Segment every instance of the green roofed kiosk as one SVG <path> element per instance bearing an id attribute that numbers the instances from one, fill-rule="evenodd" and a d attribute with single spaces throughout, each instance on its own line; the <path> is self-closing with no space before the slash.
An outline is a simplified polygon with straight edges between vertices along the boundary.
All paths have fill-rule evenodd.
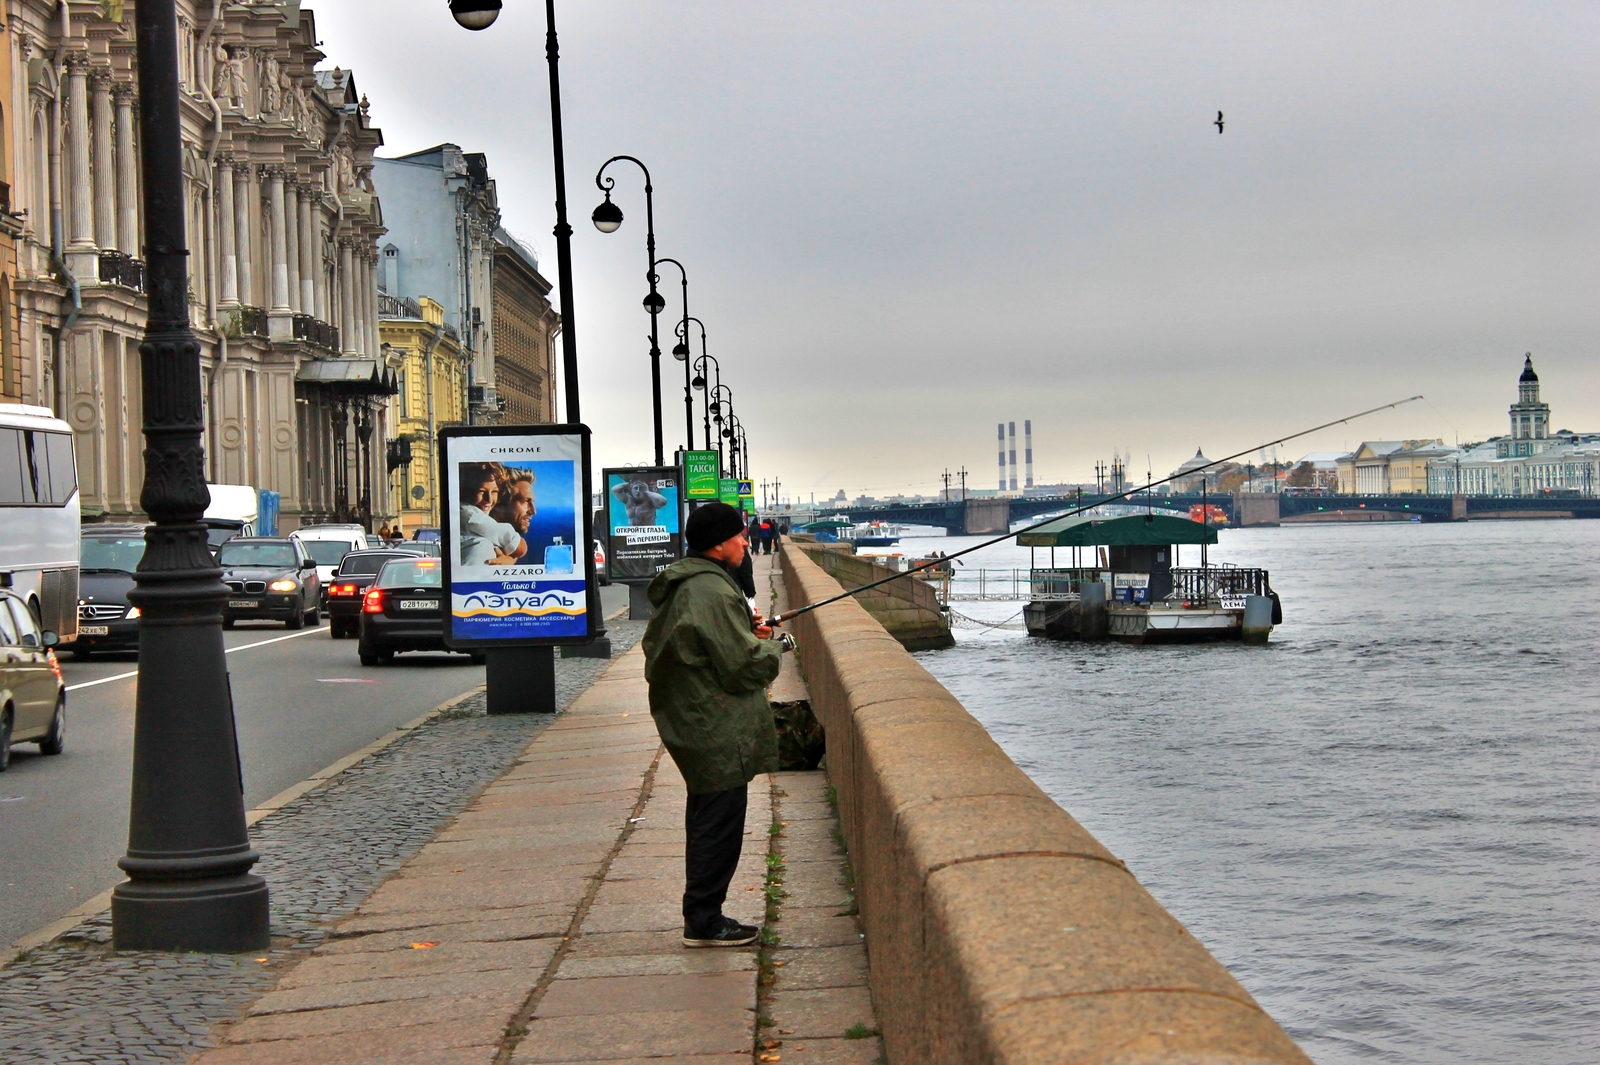
<path id="1" fill-rule="evenodd" d="M 1211 564 L 1205 547 L 1219 541 L 1216 529 L 1181 516 L 1147 513 L 1113 517 L 1082 515 L 1061 518 L 1016 536 L 1019 545 L 1031 548 L 1030 600 L 1023 612 L 1030 635 L 1060 639 L 1114 639 L 1136 643 L 1181 642 L 1230 639 L 1264 643 L 1272 626 L 1281 622 L 1281 607 L 1265 570 Z M 1198 567 L 1179 566 L 1182 546 L 1199 546 Z M 1048 565 L 1040 565 L 1040 548 L 1049 550 Z"/>

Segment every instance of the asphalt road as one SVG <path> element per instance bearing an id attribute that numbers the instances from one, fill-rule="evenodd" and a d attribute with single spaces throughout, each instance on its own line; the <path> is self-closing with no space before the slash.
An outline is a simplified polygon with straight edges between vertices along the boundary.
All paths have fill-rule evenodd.
<path id="1" fill-rule="evenodd" d="M 69 689 L 66 751 L 58 757 L 42 757 L 32 743 L 15 746 L 10 769 L 0 776 L 0 947 L 54 920 L 124 879 L 115 863 L 126 849 L 137 655 L 101 656 L 82 662 L 65 653 L 61 664 Z M 225 636 L 243 767 L 247 810 L 402 724 L 483 683 L 484 670 L 460 654 L 403 654 L 386 666 L 361 668 L 354 640 L 331 640 L 325 620 L 320 627 L 290 634 L 279 624 L 242 622 Z M 602 601 L 608 614 L 626 605 L 626 587 L 603 588 Z"/>

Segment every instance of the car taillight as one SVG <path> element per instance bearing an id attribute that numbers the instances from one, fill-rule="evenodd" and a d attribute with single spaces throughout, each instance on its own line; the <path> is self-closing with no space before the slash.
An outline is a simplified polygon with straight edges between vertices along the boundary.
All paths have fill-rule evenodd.
<path id="1" fill-rule="evenodd" d="M 383 592 L 378 589 L 372 589 L 366 593 L 363 605 L 363 613 L 382 613 L 384 609 Z"/>
<path id="2" fill-rule="evenodd" d="M 332 586 L 330 590 L 330 594 L 340 596 L 350 596 L 355 595 L 359 592 L 357 586 L 353 584 L 338 584 Z"/>

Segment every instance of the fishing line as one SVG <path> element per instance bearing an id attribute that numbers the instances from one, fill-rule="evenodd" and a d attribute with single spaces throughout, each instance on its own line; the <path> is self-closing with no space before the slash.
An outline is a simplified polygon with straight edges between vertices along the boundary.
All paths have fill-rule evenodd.
<path id="1" fill-rule="evenodd" d="M 1050 516 L 1022 529 L 1003 534 L 970 547 L 840 593 L 818 602 L 801 606 L 770 618 L 766 624 L 773 626 L 780 625 L 800 615 L 902 578 L 937 567 L 949 561 L 1002 542 L 1065 518 L 1075 516 L 1167 483 L 1251 454 L 1325 429 L 1425 398 L 1420 394 L 1402 400 L 1382 405 L 1269 441 L 1157 481 L 1097 500 L 1093 503 Z"/>

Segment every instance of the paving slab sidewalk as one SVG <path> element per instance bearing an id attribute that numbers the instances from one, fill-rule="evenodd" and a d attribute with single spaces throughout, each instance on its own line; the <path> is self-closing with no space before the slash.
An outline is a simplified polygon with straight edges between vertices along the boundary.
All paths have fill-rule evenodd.
<path id="1" fill-rule="evenodd" d="M 325 941 L 234 1022 L 214 1032 L 219 1046 L 192 1059 L 202 1065 L 364 1065 L 504 1065 L 660 1061 L 712 1065 L 783 1059 L 764 1045 L 774 1031 L 758 1013 L 758 949 L 686 950 L 681 946 L 685 787 L 649 716 L 642 652 L 637 648 L 622 656 L 567 710 L 527 745 L 515 763 L 349 916 L 331 928 Z M 799 940 L 784 948 L 796 965 L 783 1016 L 804 1008 L 825 1049 L 859 1019 L 872 1023 L 863 953 L 853 916 L 843 918 L 847 959 L 829 939 L 808 966 L 799 965 Z M 761 924 L 767 912 L 766 878 L 774 837 L 774 795 L 784 794 L 781 774 L 752 781 L 743 855 L 724 909 L 741 920 Z M 799 876 L 794 888 L 821 893 L 815 904 L 838 911 L 837 860 L 830 835 L 808 849 L 836 867 L 814 884 Z M 819 774 L 807 774 L 794 812 L 804 820 L 830 817 Z M 863 1040 L 843 1056 L 808 1054 L 798 1060 L 875 1061 L 877 1040 Z M 762 558 L 758 580 L 765 586 L 772 561 Z M 809 988 L 798 980 L 818 968 Z"/>

